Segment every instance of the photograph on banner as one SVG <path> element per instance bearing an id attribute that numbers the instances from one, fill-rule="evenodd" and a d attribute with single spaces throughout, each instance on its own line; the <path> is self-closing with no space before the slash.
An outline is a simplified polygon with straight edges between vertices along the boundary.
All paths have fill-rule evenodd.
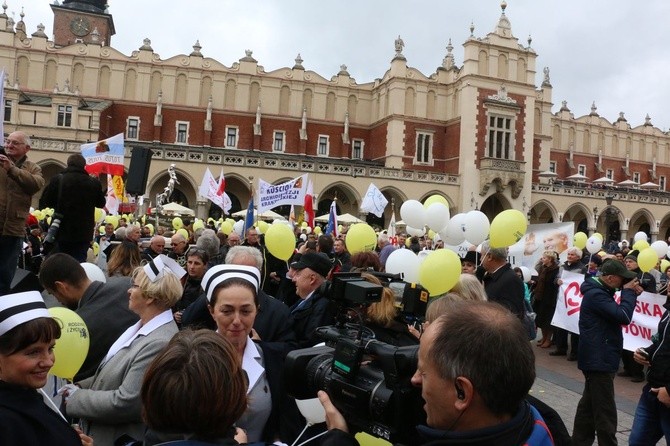
<path id="1" fill-rule="evenodd" d="M 624 350 L 634 351 L 638 348 L 650 346 L 652 337 L 655 333 L 664 310 L 663 306 L 667 296 L 644 292 L 639 295 L 631 324 L 622 327 L 624 338 Z M 584 279 L 583 275 L 564 271 L 561 278 L 563 282 L 559 289 L 556 308 L 552 322 L 553 326 L 559 327 L 574 333 L 579 333 L 579 315 L 582 299 L 580 287 Z M 618 291 L 615 295 L 615 300 L 619 301 L 620 294 Z"/>
<path id="2" fill-rule="evenodd" d="M 267 210 L 283 205 L 288 205 L 292 204 L 299 205 L 303 205 L 307 187 L 307 174 L 277 185 L 259 179 L 258 196 L 257 210 L 259 214 Z"/>
<path id="3" fill-rule="evenodd" d="M 525 266 L 529 268 L 534 268 L 541 258 L 544 251 L 548 250 L 557 252 L 561 263 L 567 260 L 567 249 L 572 246 L 574 233 L 574 222 L 564 223 L 532 224 L 528 226 L 525 236 L 514 245 L 509 247 L 510 255 L 516 262 L 509 261 L 514 266 Z M 517 259 L 521 259 L 520 264 Z"/>

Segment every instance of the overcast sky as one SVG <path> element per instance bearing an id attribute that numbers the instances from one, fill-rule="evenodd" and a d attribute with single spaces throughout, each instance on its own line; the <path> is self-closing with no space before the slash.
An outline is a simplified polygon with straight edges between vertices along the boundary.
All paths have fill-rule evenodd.
<path id="1" fill-rule="evenodd" d="M 253 50 L 253 55 L 267 71 L 293 66 L 296 55 L 301 53 L 304 67 L 328 79 L 337 73 L 341 64 L 346 64 L 351 75 L 360 84 L 383 76 L 394 54 L 394 40 L 400 34 L 405 44 L 403 52 L 409 65 L 428 75 L 433 74 L 445 55 L 448 38 L 452 39 L 456 64 L 462 66 L 463 54 L 462 44 L 470 34 L 469 25 L 474 22 L 476 37 L 483 37 L 494 29 L 501 14 L 500 0 L 373 0 L 328 2 L 320 0 L 269 0 L 255 1 L 211 0 L 166 1 L 152 0 L 109 0 L 109 12 L 113 15 L 116 32 L 111 45 L 127 55 L 142 45 L 143 38 L 150 38 L 155 52 L 165 59 L 178 54 L 189 54 L 195 41 L 199 39 L 204 57 L 211 57 L 228 66 L 242 58 L 246 49 Z M 627 0 L 509 0 L 506 14 L 512 25 L 512 33 L 523 45 L 532 36 L 532 48 L 538 53 L 536 86 L 542 82 L 542 67 L 549 66 L 553 88 L 553 112 L 558 111 L 564 99 L 576 117 L 588 114 L 594 100 L 601 116 L 613 122 L 622 110 L 632 127 L 643 124 L 647 112 L 655 126 L 666 132 L 670 126 L 670 27 L 667 23 L 670 16 L 670 0 L 631 1 Z M 21 6 L 25 6 L 28 35 L 34 32 L 38 23 L 44 23 L 48 36 L 53 35 L 53 17 L 48 0 L 6 0 L 17 21 Z"/>

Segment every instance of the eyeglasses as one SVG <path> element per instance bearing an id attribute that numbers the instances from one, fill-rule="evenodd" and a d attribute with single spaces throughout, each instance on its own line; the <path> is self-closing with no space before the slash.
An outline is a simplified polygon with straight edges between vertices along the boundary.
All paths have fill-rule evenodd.
<path id="1" fill-rule="evenodd" d="M 195 254 L 201 254 L 206 252 L 206 251 L 200 248 L 190 248 L 187 253 L 187 257 L 188 256 Z"/>
<path id="2" fill-rule="evenodd" d="M 26 144 L 23 142 L 12 140 L 5 140 L 5 143 L 6 145 L 21 146 Z"/>

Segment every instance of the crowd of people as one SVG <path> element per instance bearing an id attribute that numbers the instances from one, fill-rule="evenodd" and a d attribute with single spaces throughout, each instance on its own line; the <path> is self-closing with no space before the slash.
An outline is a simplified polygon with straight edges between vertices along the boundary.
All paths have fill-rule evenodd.
<path id="1" fill-rule="evenodd" d="M 34 267 L 44 292 L 10 289 L 23 242 L 39 258 L 41 236 L 25 212 L 7 212 L 13 206 L 24 206 L 43 185 L 39 169 L 25 159 L 31 140 L 19 131 L 9 136 L 1 159 L 0 186 L 21 198 L 2 203 L 0 245 L 7 268 L 0 268 L 0 419 L 4 444 L 17 445 L 289 444 L 301 438 L 305 420 L 281 377 L 287 353 L 323 342 L 316 329 L 350 317 L 366 326 L 376 342 L 418 349 L 418 362 L 410 383 L 421 390 L 426 420 L 416 427 L 414 444 L 528 445 L 616 443 L 617 416 L 613 382 L 616 372 L 640 381 L 645 367 L 649 370 L 631 434 L 631 444 L 653 444 L 662 437 L 670 438 L 666 334 L 669 313 L 665 311 L 652 345 L 625 356 L 621 326 L 630 323 L 639 293 L 667 291 L 667 271 L 642 272 L 637 264 L 637 253 L 627 248 L 604 259 L 569 247 L 565 263 L 556 251 L 545 250 L 530 281 L 508 264 L 508 250 L 485 243 L 462 258 L 461 276 L 455 287 L 443 296 L 431 296 L 423 324 L 406 323 L 398 309 L 395 296 L 380 276 L 390 255 L 397 249 L 428 250 L 442 247 L 428 238 L 379 233 L 376 250 L 349 254 L 346 247 L 346 230 L 336 237 L 296 228 L 294 255 L 286 262 L 270 254 L 257 227 L 247 228 L 244 234 L 225 234 L 210 226 L 195 230 L 185 221 L 186 233 L 119 220 L 118 228 L 108 224 L 96 237 L 101 249 L 96 254 L 78 233 L 88 226 L 89 237 L 94 231 L 93 209 L 100 204 L 98 192 L 78 193 L 83 199 L 75 205 L 62 205 L 62 195 L 87 189 L 80 157 L 70 156 L 66 171 L 51 182 L 43 199 L 55 208 L 61 225 L 43 262 Z M 551 355 L 575 359 L 586 380 L 570 437 L 563 421 L 553 409 L 528 393 L 535 379 L 535 358 L 526 325 L 528 304 L 535 309 L 540 348 L 557 347 Z M 53 346 L 62 331 L 44 302 L 69 308 L 86 323 L 91 344 L 81 369 L 53 395 L 42 392 L 54 362 Z M 564 270 L 584 275 L 578 337 L 551 325 Z M 328 284 L 336 273 L 359 273 L 362 280 L 383 288 L 380 301 L 343 310 L 329 297 Z M 327 421 L 307 431 L 325 445 L 358 444 L 338 403 L 324 390 L 317 392 Z M 101 265 L 101 274 L 93 278 L 81 262 L 87 259 Z M 86 214 L 77 224 L 71 215 Z"/>

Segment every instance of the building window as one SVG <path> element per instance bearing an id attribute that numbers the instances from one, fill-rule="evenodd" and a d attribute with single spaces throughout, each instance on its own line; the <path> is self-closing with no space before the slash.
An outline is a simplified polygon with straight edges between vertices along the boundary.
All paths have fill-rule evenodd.
<path id="1" fill-rule="evenodd" d="M 497 116 L 489 116 L 488 140 L 488 157 L 507 159 L 513 159 L 513 153 L 512 132 L 513 126 L 511 117 Z"/>
<path id="2" fill-rule="evenodd" d="M 433 135 L 429 133 L 425 133 L 419 132 L 416 138 L 416 163 L 424 164 L 428 164 L 432 163 L 432 149 Z"/>
<path id="3" fill-rule="evenodd" d="M 176 143 L 181 144 L 188 144 L 189 122 L 177 121 L 176 124 Z"/>
<path id="4" fill-rule="evenodd" d="M 284 152 L 285 148 L 285 132 L 281 131 L 275 131 L 274 134 L 273 151 L 276 152 Z"/>
<path id="5" fill-rule="evenodd" d="M 228 147 L 237 148 L 238 136 L 238 128 L 236 127 L 226 127 L 226 147 Z"/>
<path id="6" fill-rule="evenodd" d="M 11 120 L 12 106 L 12 101 L 10 100 L 5 100 L 4 109 L 4 122 L 10 122 Z"/>
<path id="7" fill-rule="evenodd" d="M 326 135 L 319 135 L 318 140 L 317 155 L 320 156 L 328 156 L 329 150 L 329 137 Z"/>
<path id="8" fill-rule="evenodd" d="M 73 107 L 69 105 L 59 105 L 58 110 L 57 125 L 63 127 L 71 127 L 72 123 L 72 115 Z"/>
<path id="9" fill-rule="evenodd" d="M 640 173 L 638 172 L 633 172 L 633 181 L 634 181 L 638 184 L 640 184 Z"/>
<path id="10" fill-rule="evenodd" d="M 612 169 L 607 169 L 606 172 L 606 177 L 612 180 L 614 179 L 614 173 Z"/>
<path id="11" fill-rule="evenodd" d="M 666 177 L 664 176 L 659 176 L 659 189 L 663 191 L 666 190 Z"/>
<path id="12" fill-rule="evenodd" d="M 554 161 L 550 161 L 549 167 L 549 171 L 555 173 L 556 173 L 556 162 Z"/>
<path id="13" fill-rule="evenodd" d="M 352 151 L 351 158 L 354 159 L 363 159 L 363 153 L 364 141 L 362 140 L 353 140 L 352 143 Z"/>
<path id="14" fill-rule="evenodd" d="M 579 164 L 577 170 L 579 172 L 576 172 L 580 175 L 586 176 L 586 165 L 582 164 Z"/>
<path id="15" fill-rule="evenodd" d="M 139 117 L 128 117 L 127 119 L 126 138 L 129 139 L 134 139 L 134 140 L 138 139 L 139 131 L 139 127 L 140 121 Z"/>

